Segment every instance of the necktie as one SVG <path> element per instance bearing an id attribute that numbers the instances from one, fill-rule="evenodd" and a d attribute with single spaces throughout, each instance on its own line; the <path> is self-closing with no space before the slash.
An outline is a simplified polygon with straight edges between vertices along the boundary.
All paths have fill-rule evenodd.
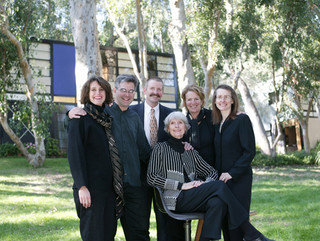
<path id="1" fill-rule="evenodd" d="M 151 109 L 150 124 L 150 146 L 153 147 L 157 142 L 157 122 L 155 116 L 155 110 L 153 109 Z"/>

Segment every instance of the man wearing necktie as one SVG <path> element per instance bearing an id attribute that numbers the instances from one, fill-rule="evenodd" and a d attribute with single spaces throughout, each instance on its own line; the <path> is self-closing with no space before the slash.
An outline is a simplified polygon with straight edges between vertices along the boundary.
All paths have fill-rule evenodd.
<path id="1" fill-rule="evenodd" d="M 152 77 L 148 79 L 144 88 L 145 100 L 143 103 L 131 106 L 129 108 L 137 112 L 143 123 L 146 136 L 152 148 L 157 142 L 162 142 L 168 140 L 168 134 L 164 130 L 164 118 L 173 111 L 171 109 L 164 106 L 159 103 L 163 94 L 164 85 L 162 79 L 158 77 Z M 183 221 L 174 220 L 166 214 L 160 212 L 157 207 L 155 202 L 153 203 L 157 224 L 157 241 L 179 241 L 184 239 Z M 147 166 L 142 166 L 141 169 L 142 177 L 142 181 L 145 185 L 146 193 L 147 193 L 149 213 L 151 212 L 151 205 L 153 197 L 153 188 L 148 186 L 146 182 L 146 178 Z"/>

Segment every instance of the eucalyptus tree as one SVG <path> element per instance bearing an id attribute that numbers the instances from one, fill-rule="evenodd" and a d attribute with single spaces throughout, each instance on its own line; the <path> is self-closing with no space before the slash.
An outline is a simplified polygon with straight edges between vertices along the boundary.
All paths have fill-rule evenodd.
<path id="1" fill-rule="evenodd" d="M 76 0 L 69 0 L 70 8 L 70 15 L 72 28 L 73 38 L 75 49 L 75 74 L 76 84 L 77 104 L 80 105 L 80 100 L 81 90 L 83 85 L 87 80 L 89 78 L 94 75 L 102 76 L 102 62 L 100 52 L 100 45 L 98 40 L 98 36 L 96 16 L 96 1 Z"/>
<path id="2" fill-rule="evenodd" d="M 296 1 L 278 1 L 266 2 L 264 5 L 264 22 L 266 27 L 269 31 L 264 34 L 266 39 L 270 39 L 268 47 L 271 57 L 276 61 L 281 63 L 279 67 L 283 70 L 283 85 L 279 92 L 283 94 L 285 107 L 289 108 L 297 119 L 298 119 L 302 129 L 304 148 L 307 153 L 310 151 L 309 133 L 308 126 L 310 112 L 315 100 L 317 101 L 319 96 L 320 63 L 319 59 L 320 55 L 319 48 L 320 30 L 319 11 L 320 1 Z"/>
<path id="3" fill-rule="evenodd" d="M 108 16 L 109 20 L 112 22 L 116 32 L 120 37 L 127 50 L 133 69 L 133 71 L 140 83 L 142 92 L 146 79 L 148 78 L 147 63 L 147 44 L 145 28 L 144 24 L 143 17 L 140 0 L 127 0 L 119 2 L 120 1 L 105 0 L 104 3 L 106 10 L 107 8 Z M 130 39 L 126 33 L 132 31 L 132 25 L 137 24 L 136 25 L 136 31 L 138 38 L 139 62 L 139 67 L 137 64 L 131 48 Z M 134 23 L 132 24 L 132 19 L 135 19 Z M 127 30 L 131 28 L 131 30 Z"/>
<path id="4" fill-rule="evenodd" d="M 171 42 L 173 50 L 175 56 L 175 60 L 178 74 L 178 82 L 180 94 L 182 91 L 187 85 L 195 83 L 194 74 L 192 66 L 190 53 L 188 45 L 187 31 L 186 27 L 187 21 L 184 2 L 183 0 L 170 0 L 171 17 L 172 17 L 170 24 L 168 26 L 168 32 Z"/>
<path id="5" fill-rule="evenodd" d="M 49 5 L 51 8 L 55 5 L 50 1 L 29 1 L 17 0 L 15 1 L 6 1 L 1 3 L 0 8 L 0 47 L 1 51 L 0 64 L 1 68 L 0 73 L 0 100 L 0 121 L 5 131 L 27 159 L 29 163 L 35 167 L 40 166 L 44 163 L 46 155 L 44 140 L 48 133 L 48 125 L 50 122 L 50 117 L 44 115 L 48 110 L 50 102 L 41 103 L 41 96 L 39 84 L 36 79 L 38 75 L 27 60 L 30 56 L 28 49 L 31 43 L 30 38 L 31 36 L 40 38 L 46 35 L 42 25 L 51 16 Z M 25 109 L 13 113 L 13 119 L 20 114 L 20 120 L 27 120 L 26 127 L 30 129 L 34 137 L 36 150 L 35 154 L 30 154 L 20 139 L 16 130 L 11 127 L 8 122 L 8 116 L 9 104 L 8 97 L 12 91 L 24 93 L 27 102 L 21 101 L 19 103 L 24 105 Z"/>
<path id="6" fill-rule="evenodd" d="M 263 152 L 269 155 L 271 154 L 270 146 L 261 118 L 245 81 L 241 76 L 244 69 L 243 64 L 247 57 L 258 53 L 261 35 L 259 17 L 256 12 L 257 5 L 255 1 L 251 1 L 241 0 L 237 1 L 225 0 L 209 0 L 201 1 L 189 0 L 187 6 L 188 26 L 187 37 L 193 51 L 193 55 L 200 65 L 203 72 L 204 80 L 204 87 L 206 95 L 206 104 L 208 105 L 211 91 L 214 87 L 213 82 L 213 77 L 218 68 L 223 69 L 224 73 L 227 74 L 234 84 L 234 88 L 239 90 L 246 109 L 253 123 L 256 138 Z"/>

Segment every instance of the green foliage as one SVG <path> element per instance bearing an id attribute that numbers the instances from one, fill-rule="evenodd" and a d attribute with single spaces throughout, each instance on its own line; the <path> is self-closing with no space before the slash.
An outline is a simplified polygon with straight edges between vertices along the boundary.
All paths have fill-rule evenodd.
<path id="1" fill-rule="evenodd" d="M 61 151 L 59 147 L 59 140 L 50 137 L 46 139 L 45 150 L 46 148 L 46 156 L 49 157 L 56 157 L 61 156 Z"/>
<path id="2" fill-rule="evenodd" d="M 0 157 L 15 156 L 19 153 L 19 149 L 16 146 L 16 145 L 9 143 L 2 143 L 4 144 L 0 144 Z"/>
<path id="3" fill-rule="evenodd" d="M 285 154 L 279 154 L 274 157 L 269 156 L 262 153 L 260 149 L 258 147 L 256 154 L 252 163 L 253 166 L 277 166 L 298 165 L 319 165 L 320 163 L 319 161 L 320 157 L 320 141 L 315 148 L 311 150 L 310 154 L 307 154 L 304 150 L 302 151 L 296 151 L 291 153 Z"/>

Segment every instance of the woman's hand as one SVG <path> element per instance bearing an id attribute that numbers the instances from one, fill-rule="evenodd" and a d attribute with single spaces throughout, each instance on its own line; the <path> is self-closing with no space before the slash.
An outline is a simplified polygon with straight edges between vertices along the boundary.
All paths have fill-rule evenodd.
<path id="1" fill-rule="evenodd" d="M 219 179 L 220 180 L 226 183 L 228 180 L 232 179 L 232 176 L 227 172 L 223 173 L 222 173 Z"/>
<path id="2" fill-rule="evenodd" d="M 182 185 L 181 190 L 188 190 L 199 186 L 203 184 L 205 182 L 201 181 L 190 181 L 192 182 L 185 183 Z"/>
<path id="3" fill-rule="evenodd" d="M 78 193 L 80 202 L 83 206 L 83 207 L 87 208 L 91 206 L 91 196 L 89 191 L 86 186 L 82 186 L 79 190 Z"/>

